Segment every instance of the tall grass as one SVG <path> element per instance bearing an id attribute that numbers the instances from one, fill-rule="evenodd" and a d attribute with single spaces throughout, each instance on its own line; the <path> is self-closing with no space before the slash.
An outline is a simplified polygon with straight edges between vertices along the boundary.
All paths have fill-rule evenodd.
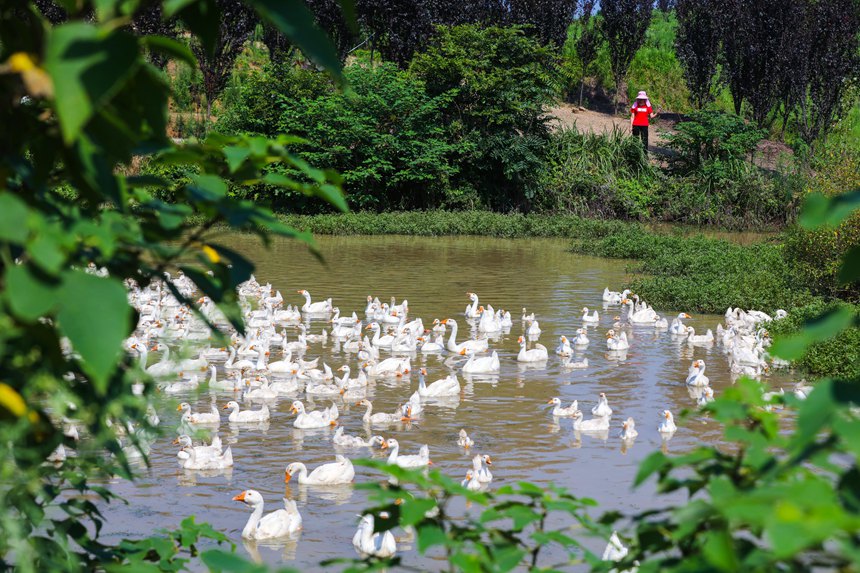
<path id="1" fill-rule="evenodd" d="M 639 227 L 628 227 L 596 240 L 577 239 L 571 248 L 575 252 L 613 258 L 634 259 L 640 261 L 631 288 L 657 307 L 691 312 L 722 313 L 730 306 L 759 309 L 771 313 L 780 308 L 788 309 L 810 303 L 814 298 L 798 281 L 791 263 L 785 258 L 783 246 L 774 242 L 762 242 L 744 246 L 702 236 L 690 237 L 656 234 Z"/>
<path id="2" fill-rule="evenodd" d="M 472 235 L 508 238 L 549 237 L 569 238 L 577 236 L 606 237 L 621 232 L 632 224 L 619 221 L 604 221 L 565 215 L 553 216 L 549 215 L 503 214 L 485 211 L 435 211 L 381 212 L 353 212 L 345 214 L 297 215 L 284 214 L 278 216 L 282 221 L 294 227 L 317 234 L 334 235 L 374 235 L 397 234 L 420 236 L 445 236 Z"/>

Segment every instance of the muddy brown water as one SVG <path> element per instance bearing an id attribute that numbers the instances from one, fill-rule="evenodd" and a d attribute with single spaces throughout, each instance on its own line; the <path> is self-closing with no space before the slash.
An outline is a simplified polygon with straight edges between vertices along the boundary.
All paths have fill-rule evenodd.
<path id="1" fill-rule="evenodd" d="M 415 453 L 426 442 L 436 468 L 460 480 L 471 466 L 470 457 L 456 445 L 458 429 L 466 428 L 477 444 L 471 451 L 493 455 L 493 488 L 523 480 L 566 487 L 575 495 L 597 499 L 601 509 L 634 512 L 683 499 L 655 496 L 653 484 L 631 489 L 639 462 L 657 448 L 675 454 L 722 438 L 719 424 L 700 415 L 679 423 L 679 431 L 666 443 L 658 435 L 659 412 L 667 408 L 676 413 L 696 405 L 683 381 L 692 359 L 705 359 L 711 384 L 717 395 L 733 382 L 721 348 L 691 348 L 650 327 L 632 327 L 627 356 L 610 356 L 603 338 L 620 308 L 604 306 L 600 297 L 605 286 L 618 290 L 626 284 L 625 262 L 569 254 L 565 240 L 503 240 L 490 238 L 318 237 L 325 264 L 321 264 L 296 242 L 276 239 L 268 251 L 249 235 L 228 236 L 231 245 L 256 261 L 258 280 L 271 282 L 292 303 L 303 302 L 296 289 L 308 289 L 316 300 L 331 297 L 345 316 L 355 310 L 363 319 L 366 295 L 409 300 L 410 318 L 421 316 L 426 326 L 436 318 L 457 318 L 463 334 L 467 290 L 479 293 L 481 303 L 511 310 L 515 320 L 511 332 L 490 345 L 499 352 L 502 368 L 497 379 L 468 381 L 455 365 L 463 389 L 458 401 L 441 406 L 427 405 L 422 422 L 375 433 L 399 439 L 402 453 Z M 272 419 L 266 428 L 231 430 L 224 417 L 220 435 L 233 452 L 235 468 L 219 473 L 179 470 L 171 441 L 179 414 L 168 403 L 158 409 L 166 434 L 152 445 L 150 468 L 141 468 L 137 482 L 115 481 L 111 488 L 130 503 L 107 506 L 105 535 L 110 539 L 135 538 L 176 526 L 190 514 L 222 531 L 238 546 L 237 551 L 259 561 L 313 570 L 322 559 L 355 556 L 351 541 L 361 509 L 368 506 L 365 492 L 351 486 L 323 489 L 292 484 L 285 489 L 283 468 L 292 461 L 302 461 L 310 468 L 333 460 L 332 430 L 295 430 L 289 397 L 270 404 Z M 282 507 L 281 497 L 297 498 L 305 529 L 296 542 L 243 545 L 240 535 L 251 511 L 231 498 L 248 487 L 262 492 L 269 511 Z M 588 419 L 599 392 L 606 392 L 614 412 L 608 437 L 574 434 L 570 418 L 554 419 L 545 401 L 557 395 L 566 404 L 577 398 Z M 417 367 L 427 366 L 430 382 L 448 375 L 445 357 L 417 355 L 410 378 L 377 381 L 367 393 L 377 411 L 391 411 L 417 388 Z M 591 365 L 585 370 L 564 370 L 553 353 L 560 335 L 574 336 L 584 305 L 600 312 L 600 325 L 588 329 L 591 344 L 574 358 L 587 357 Z M 523 306 L 536 314 L 543 332 L 539 340 L 551 351 L 547 365 L 524 367 L 516 362 Z M 321 356 L 334 370 L 346 363 L 357 373 L 356 355 L 339 352 L 331 340 L 326 344 L 312 344 L 306 357 Z M 364 408 L 340 402 L 340 423 L 350 435 L 369 436 L 362 426 Z M 438 551 L 422 557 L 406 542 L 400 548 L 405 563 L 426 570 L 439 570 L 444 564 Z M 227 391 L 175 397 L 207 411 L 213 396 L 220 408 L 232 397 Z M 634 417 L 640 437 L 625 451 L 617 436 L 624 418 Z M 722 316 L 696 315 L 688 322 L 699 331 L 716 326 Z M 356 483 L 380 479 L 379 475 L 357 466 Z M 328 406 L 328 401 L 302 398 L 310 409 Z M 775 386 L 792 383 L 782 374 L 770 377 Z M 314 319 L 310 332 L 319 333 L 326 323 Z M 604 540 L 586 541 L 595 551 L 602 551 Z M 670 317 L 686 309 L 657 309 Z M 546 564 L 561 557 L 550 550 Z M 368 450 L 346 452 L 354 458 Z M 561 517 L 553 525 L 565 525 Z"/>

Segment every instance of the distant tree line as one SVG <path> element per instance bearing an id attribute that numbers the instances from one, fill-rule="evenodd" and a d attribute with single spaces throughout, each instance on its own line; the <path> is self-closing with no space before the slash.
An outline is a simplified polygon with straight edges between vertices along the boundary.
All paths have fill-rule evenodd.
<path id="1" fill-rule="evenodd" d="M 654 7 L 665 14 L 674 9 L 678 20 L 676 50 L 694 106 L 701 109 L 712 101 L 719 85 L 727 85 L 737 114 L 747 107 L 753 120 L 762 128 L 795 117 L 802 140 L 810 144 L 825 134 L 840 110 L 845 92 L 860 73 L 858 34 L 860 30 L 860 0 L 600 0 L 355 0 L 357 26 L 347 25 L 339 0 L 307 0 L 319 26 L 330 36 L 343 60 L 359 45 L 370 50 L 370 54 L 405 67 L 415 54 L 427 48 L 437 26 L 476 24 L 488 26 L 524 25 L 527 33 L 542 44 L 560 47 L 566 41 L 568 26 L 578 18 L 581 31 L 575 46 L 584 77 L 597 55 L 599 46 L 606 41 L 618 104 L 632 59 L 644 42 Z M 198 45 L 191 45 L 200 63 L 208 109 L 224 90 L 240 51 L 257 27 L 257 17 L 238 0 L 214 0 L 221 28 L 213 51 L 206 52 Z M 177 36 L 178 21 L 163 20 L 159 3 L 144 2 L 130 24 L 137 33 Z M 262 37 L 273 61 L 288 59 L 293 50 L 288 41 L 272 27 L 264 26 Z M 36 0 L 36 5 L 54 23 L 65 19 L 65 9 L 51 0 Z M 161 55 L 151 54 L 152 62 L 162 68 L 167 61 Z"/>

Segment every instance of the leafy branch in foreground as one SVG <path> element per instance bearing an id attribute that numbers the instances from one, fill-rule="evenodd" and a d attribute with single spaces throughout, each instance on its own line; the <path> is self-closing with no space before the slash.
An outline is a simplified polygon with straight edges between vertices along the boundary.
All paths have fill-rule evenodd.
<path id="1" fill-rule="evenodd" d="M 237 330 L 243 329 L 234 287 L 251 275 L 253 264 L 225 245 L 212 242 L 211 228 L 218 223 L 256 233 L 264 242 L 271 233 L 310 242 L 310 237 L 278 221 L 266 206 L 235 198 L 230 190 L 266 178 L 269 185 L 300 191 L 345 209 L 338 175 L 312 168 L 289 151 L 295 139 L 211 136 L 177 145 L 166 134 L 169 87 L 146 57 L 154 52 L 197 65 L 187 46 L 157 34 L 138 37 L 129 28 L 139 4 L 119 1 L 61 2 L 66 14 L 49 20 L 34 3 L 16 0 L 0 4 L 0 120 L 7 135 L 0 140 L 0 456 L 5 460 L 0 469 L 0 567 L 26 571 L 97 570 L 131 564 L 142 570 L 175 570 L 185 568 L 199 538 L 225 540 L 209 528 L 186 521 L 179 533 L 111 546 L 99 541 L 103 505 L 115 497 L 104 485 L 113 477 L 134 478 L 128 458 L 147 454 L 142 442 L 157 431 L 146 418 L 154 387 L 122 345 L 137 323 L 123 283 L 143 285 L 165 280 L 165 271 L 177 264 L 219 307 Z M 300 26 L 313 18 L 303 4 L 250 0 L 245 4 L 282 31 L 297 47 L 340 79 L 339 62 L 326 38 L 316 28 Z M 157 3 L 162 19 L 177 20 L 211 53 L 218 31 L 218 3 L 212 0 Z M 168 187 L 167 181 L 135 175 L 138 160 L 153 157 L 186 170 L 189 177 Z M 286 164 L 298 178 L 264 175 L 263 168 L 274 163 Z M 60 445 L 76 452 L 63 460 L 49 463 Z M 169 193 L 176 202 L 169 204 L 156 198 L 151 189 Z M 181 301 L 189 302 L 169 279 L 164 283 Z M 143 380 L 144 392 L 137 396 L 132 388 Z"/>

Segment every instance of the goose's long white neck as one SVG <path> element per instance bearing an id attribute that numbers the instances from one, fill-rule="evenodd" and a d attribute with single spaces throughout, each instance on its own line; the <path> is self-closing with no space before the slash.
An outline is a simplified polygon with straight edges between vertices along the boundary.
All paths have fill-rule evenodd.
<path id="1" fill-rule="evenodd" d="M 399 452 L 399 444 L 392 447 L 391 452 L 388 459 L 388 463 L 391 464 L 396 464 L 396 462 Z"/>
<path id="2" fill-rule="evenodd" d="M 243 531 L 243 537 L 251 537 L 251 534 L 255 531 L 264 511 L 264 503 L 262 502 L 253 508 L 254 510 L 249 518 L 247 523 Z"/>

